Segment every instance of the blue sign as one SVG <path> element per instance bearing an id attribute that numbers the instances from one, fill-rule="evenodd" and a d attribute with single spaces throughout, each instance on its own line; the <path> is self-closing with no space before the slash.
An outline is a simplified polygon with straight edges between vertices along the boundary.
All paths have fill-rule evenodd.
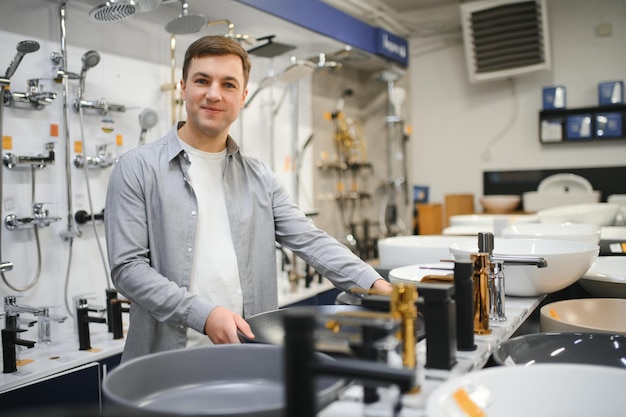
<path id="1" fill-rule="evenodd" d="M 391 33 L 381 28 L 376 28 L 376 41 L 375 46 L 377 54 L 401 63 L 405 66 L 408 66 L 408 57 L 409 53 L 407 40 Z"/>

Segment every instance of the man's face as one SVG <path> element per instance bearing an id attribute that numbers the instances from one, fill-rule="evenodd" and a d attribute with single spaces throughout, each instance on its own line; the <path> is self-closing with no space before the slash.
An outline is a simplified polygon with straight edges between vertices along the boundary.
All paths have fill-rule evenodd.
<path id="1" fill-rule="evenodd" d="M 198 130 L 202 135 L 215 139 L 225 139 L 231 124 L 237 119 L 240 109 L 244 106 L 247 90 L 244 85 L 243 69 L 241 59 L 236 55 L 230 54 L 218 56 L 209 56 L 192 59 L 188 71 L 187 79 L 181 81 L 182 97 L 186 102 L 187 122 L 192 124 L 194 130 Z"/>

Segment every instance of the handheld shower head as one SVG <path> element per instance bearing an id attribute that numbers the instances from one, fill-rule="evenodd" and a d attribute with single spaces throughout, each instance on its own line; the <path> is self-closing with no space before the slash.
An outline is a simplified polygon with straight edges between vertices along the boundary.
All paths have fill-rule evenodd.
<path id="1" fill-rule="evenodd" d="M 149 108 L 145 108 L 139 115 L 139 121 L 141 129 L 140 137 L 139 142 L 139 147 L 145 143 L 145 135 L 149 129 L 153 128 L 157 124 L 158 120 L 158 115 L 156 111 Z"/>
<path id="2" fill-rule="evenodd" d="M 131 0 L 127 1 L 115 0 L 109 0 L 104 3 L 94 8 L 89 12 L 89 16 L 94 20 L 101 22 L 113 22 L 125 19 L 133 15 L 137 10 L 135 3 Z"/>
<path id="3" fill-rule="evenodd" d="M 82 56 L 83 70 L 80 72 L 83 73 L 87 71 L 85 70 L 95 67 L 100 61 L 100 56 L 98 52 L 94 50 L 89 50 Z"/>
<path id="4" fill-rule="evenodd" d="M 40 49 L 40 45 L 38 42 L 31 40 L 25 40 L 18 43 L 16 49 L 17 49 L 17 53 L 7 69 L 6 73 L 4 78 L 9 79 L 14 74 L 22 60 L 24 56 L 28 53 L 34 52 Z"/>
<path id="5" fill-rule="evenodd" d="M 189 14 L 188 5 L 187 0 L 181 0 L 182 6 L 182 13 L 178 17 L 167 23 L 165 28 L 168 33 L 176 35 L 189 34 L 199 32 L 207 23 L 207 19 L 201 14 Z"/>
<path id="6" fill-rule="evenodd" d="M 100 56 L 98 52 L 94 50 L 90 50 L 83 54 L 82 59 L 83 66 L 80 73 L 79 80 L 80 78 L 79 85 L 79 90 L 78 94 L 81 99 L 84 91 L 86 74 L 89 69 L 95 67 L 100 61 Z"/>

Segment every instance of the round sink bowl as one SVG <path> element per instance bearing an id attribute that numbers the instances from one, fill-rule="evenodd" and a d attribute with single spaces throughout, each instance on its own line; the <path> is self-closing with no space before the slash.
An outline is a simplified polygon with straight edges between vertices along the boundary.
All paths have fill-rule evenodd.
<path id="1" fill-rule="evenodd" d="M 521 200 L 520 195 L 487 195 L 480 198 L 479 201 L 482 206 L 487 213 L 501 214 L 508 213 L 512 212 L 518 207 Z"/>
<path id="2" fill-rule="evenodd" d="M 569 222 L 576 223 L 593 224 L 601 226 L 610 226 L 614 224 L 620 207 L 618 204 L 608 203 L 590 203 L 586 204 L 579 204 L 567 205 L 540 210 L 537 213 L 541 223 L 556 223 Z"/>
<path id="3" fill-rule="evenodd" d="M 586 299 L 573 299 L 558 301 L 544 305 L 540 310 L 540 328 L 542 332 L 597 332 L 626 335 L 626 299 L 614 298 L 588 298 Z"/>
<path id="4" fill-rule="evenodd" d="M 105 400 L 105 408 L 135 415 L 166 416 L 184 415 L 188 416 L 273 417 L 285 413 L 283 364 L 284 348 L 280 346 L 260 344 L 240 344 L 236 345 L 218 345 L 167 351 L 145 356 L 123 363 L 107 374 L 103 382 L 103 392 Z M 321 377 L 316 379 L 316 391 L 319 409 L 335 400 L 344 383 L 341 379 Z M 334 360 L 327 355 L 316 352 L 320 360 Z"/>
<path id="5" fill-rule="evenodd" d="M 581 286 L 594 296 L 599 297 L 605 297 L 626 298 L 626 257 L 622 256 L 599 256 L 593 265 L 579 281 Z"/>
<path id="6" fill-rule="evenodd" d="M 470 242 L 476 241 L 476 237 L 472 238 L 465 236 L 413 235 L 411 236 L 401 236 L 385 238 L 379 240 L 378 245 L 380 268 L 389 269 L 414 264 L 438 262 L 445 259 L 451 259 L 449 248 L 453 243 L 465 241 Z"/>
<path id="7" fill-rule="evenodd" d="M 575 364 L 539 364 L 531 366 L 492 367 L 453 378 L 443 383 L 428 396 L 426 407 L 426 416 L 431 417 L 482 415 L 493 417 L 562 416 L 613 415 L 622 415 L 626 407 L 626 398 L 623 387 L 626 382 L 626 371 L 612 367 Z"/>
<path id="8" fill-rule="evenodd" d="M 543 257 L 547 262 L 547 267 L 541 268 L 534 266 L 505 264 L 505 294 L 513 296 L 536 296 L 555 292 L 565 288 L 577 281 L 583 276 L 592 265 L 599 253 L 599 245 L 568 240 L 534 239 L 508 239 L 495 237 L 493 256 L 522 256 Z M 469 259 L 471 254 L 478 253 L 478 244 L 476 240 L 470 243 L 465 242 L 452 244 L 450 250 L 455 259 Z"/>
<path id="9" fill-rule="evenodd" d="M 542 333 L 528 334 L 510 339 L 500 344 L 492 354 L 496 364 L 509 366 L 516 365 L 526 366 L 544 363 L 569 363 L 610 366 L 626 369 L 626 336 L 600 333 L 563 332 L 565 333 Z"/>
<path id="10" fill-rule="evenodd" d="M 509 226 L 502 230 L 502 237 L 507 238 L 555 239 L 572 240 L 597 244 L 599 243 L 601 234 L 601 226 L 590 224 L 566 223 L 528 223 L 526 224 L 514 224 Z"/>

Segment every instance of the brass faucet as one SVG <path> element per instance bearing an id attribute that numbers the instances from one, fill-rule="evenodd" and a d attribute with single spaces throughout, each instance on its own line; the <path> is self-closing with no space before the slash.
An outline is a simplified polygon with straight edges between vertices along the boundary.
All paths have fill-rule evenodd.
<path id="1" fill-rule="evenodd" d="M 402 355 L 403 366 L 408 369 L 417 369 L 415 325 L 418 315 L 417 304 L 418 296 L 417 285 L 408 283 L 392 283 L 392 293 L 390 301 L 390 313 L 364 312 L 355 311 L 343 313 L 342 316 L 347 315 L 356 315 L 361 317 L 370 316 L 378 318 L 388 317 L 399 323 L 399 328 L 394 335 L 402 347 Z M 368 290 L 352 289 L 351 292 L 362 292 L 371 295 L 385 295 L 373 289 Z M 327 328 L 337 331 L 337 321 L 330 320 L 327 324 Z M 414 393 L 420 392 L 420 386 L 417 385 L 409 392 Z"/>
<path id="2" fill-rule="evenodd" d="M 417 364 L 415 349 L 417 341 L 415 335 L 415 322 L 417 318 L 417 301 L 418 295 L 416 286 L 402 283 L 395 283 L 393 287 L 391 302 L 391 315 L 401 323 L 400 328 L 396 335 L 402 346 L 402 351 L 403 365 L 408 368 L 415 369 Z"/>
<path id="3" fill-rule="evenodd" d="M 474 334 L 487 335 L 492 332 L 489 325 L 490 313 L 490 302 L 489 279 L 491 271 L 490 260 L 490 254 L 482 252 L 475 254 L 471 254 L 471 259 L 474 264 L 473 280 L 474 288 Z"/>

